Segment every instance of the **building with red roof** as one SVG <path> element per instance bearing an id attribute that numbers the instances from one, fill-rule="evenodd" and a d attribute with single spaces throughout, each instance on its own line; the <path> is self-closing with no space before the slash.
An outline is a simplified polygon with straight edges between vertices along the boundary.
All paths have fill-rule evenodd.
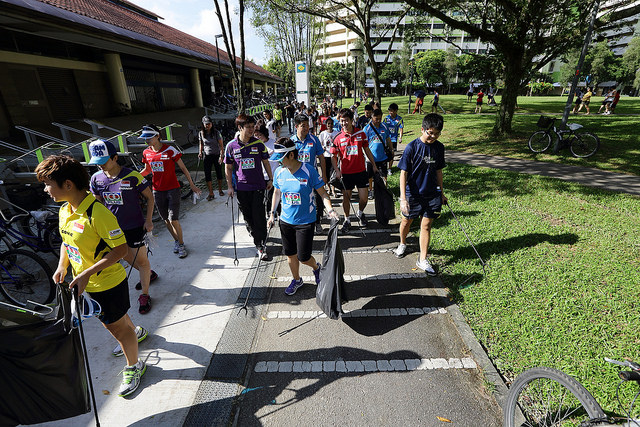
<path id="1" fill-rule="evenodd" d="M 207 105 L 214 90 L 232 93 L 231 60 L 227 53 L 213 45 L 160 22 L 161 17 L 126 0 L 0 0 L 0 138 L 16 125 L 35 126 L 84 118 L 108 117 L 123 112 L 144 113 Z M 245 61 L 247 89 L 269 91 L 281 83 L 281 79 L 250 61 Z M 241 66 L 238 58 L 234 66 Z"/>

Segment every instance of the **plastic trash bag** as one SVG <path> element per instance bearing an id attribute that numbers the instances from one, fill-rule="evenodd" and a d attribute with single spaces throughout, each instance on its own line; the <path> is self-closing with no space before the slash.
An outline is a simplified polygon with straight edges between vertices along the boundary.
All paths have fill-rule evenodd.
<path id="1" fill-rule="evenodd" d="M 0 401 L 0 425 L 32 424 L 63 419 L 90 412 L 89 393 L 85 366 L 79 331 L 71 327 L 70 291 L 58 285 L 57 294 L 57 304 L 51 315 L 44 318 L 0 306 L 0 388 L 3 392 Z"/>
<path id="2" fill-rule="evenodd" d="M 337 178 L 337 174 L 335 170 L 332 170 L 329 180 L 329 184 L 341 191 L 344 191 L 344 186 L 341 178 Z"/>
<path id="3" fill-rule="evenodd" d="M 339 318 L 342 313 L 342 302 L 346 301 L 344 283 L 344 271 L 345 271 L 343 254 L 338 241 L 338 220 L 332 220 L 323 252 L 323 259 L 320 274 L 320 283 L 317 288 L 316 295 L 316 300 L 317 304 L 328 317 L 335 320 Z"/>
<path id="4" fill-rule="evenodd" d="M 375 174 L 374 179 L 374 194 L 376 218 L 377 222 L 382 225 L 388 225 L 390 220 L 395 218 L 395 206 L 393 193 L 387 188 L 380 174 Z"/>

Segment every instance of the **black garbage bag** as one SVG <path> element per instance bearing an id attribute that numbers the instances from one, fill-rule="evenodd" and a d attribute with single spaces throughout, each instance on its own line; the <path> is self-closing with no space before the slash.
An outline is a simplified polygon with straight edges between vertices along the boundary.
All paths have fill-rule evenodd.
<path id="1" fill-rule="evenodd" d="M 59 285 L 57 304 L 52 315 L 44 318 L 27 313 L 20 313 L 0 306 L 0 389 L 2 393 L 0 400 L 0 426 L 10 426 L 21 424 L 32 424 L 63 419 L 90 412 L 89 393 L 85 366 L 79 331 L 71 327 L 70 292 Z"/>
<path id="2" fill-rule="evenodd" d="M 377 222 L 382 225 L 388 225 L 390 220 L 395 218 L 395 206 L 393 194 L 386 186 L 380 174 L 375 174 L 374 179 L 374 187 L 375 209 Z"/>
<path id="3" fill-rule="evenodd" d="M 341 191 L 343 191 L 344 190 L 344 186 L 341 178 L 337 178 L 336 170 L 332 170 L 329 180 L 329 184 Z"/>
<path id="4" fill-rule="evenodd" d="M 327 316 L 332 319 L 338 319 L 342 313 L 342 303 L 346 301 L 344 283 L 344 271 L 345 271 L 343 254 L 338 241 L 338 220 L 332 220 L 323 253 L 323 259 L 320 274 L 320 283 L 317 288 L 316 295 L 316 301 L 318 305 Z"/>

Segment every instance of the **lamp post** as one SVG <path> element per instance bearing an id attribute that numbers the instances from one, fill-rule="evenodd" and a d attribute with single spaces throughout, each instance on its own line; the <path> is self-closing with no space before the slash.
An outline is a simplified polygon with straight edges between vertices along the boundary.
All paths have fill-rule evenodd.
<path id="1" fill-rule="evenodd" d="M 354 83 L 354 94 L 353 92 L 354 98 L 354 104 L 356 103 L 357 99 L 356 100 L 357 82 L 357 58 L 356 54 L 362 52 L 363 50 L 359 48 L 353 48 L 352 50 L 351 48 L 352 55 L 354 58 L 354 79 L 353 77 Z"/>
<path id="2" fill-rule="evenodd" d="M 223 34 L 218 34 L 216 35 L 215 36 L 215 40 L 217 57 L 218 65 L 218 73 L 221 80 L 222 83 L 222 78 L 220 62 L 219 55 L 218 43 L 218 39 L 219 37 L 223 37 Z"/>

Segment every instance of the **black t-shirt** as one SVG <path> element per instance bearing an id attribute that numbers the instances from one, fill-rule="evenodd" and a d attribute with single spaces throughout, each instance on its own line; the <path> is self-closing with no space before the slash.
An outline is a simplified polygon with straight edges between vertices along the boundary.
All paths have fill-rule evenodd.
<path id="1" fill-rule="evenodd" d="M 364 115 L 359 117 L 358 116 L 356 127 L 360 129 L 364 129 L 367 124 L 369 124 L 369 123 L 371 119 L 369 118 Z"/>

